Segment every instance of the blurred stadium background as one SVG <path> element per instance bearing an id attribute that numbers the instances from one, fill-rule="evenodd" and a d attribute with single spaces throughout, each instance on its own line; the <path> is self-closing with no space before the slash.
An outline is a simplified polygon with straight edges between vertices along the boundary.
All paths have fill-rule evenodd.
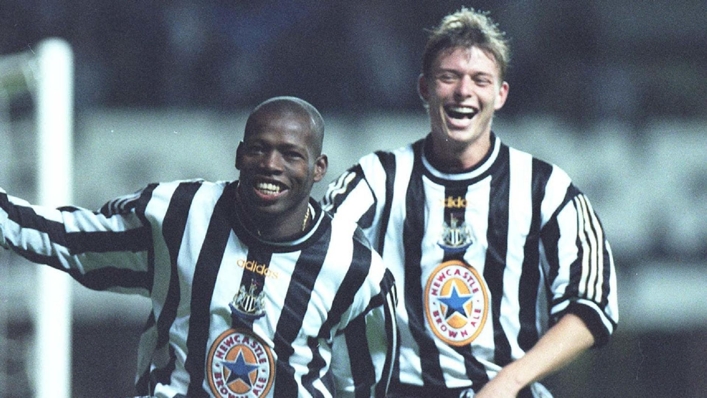
<path id="1" fill-rule="evenodd" d="M 102 2 L 81 0 L 0 0 L 0 55 L 31 51 L 45 37 L 62 37 L 74 50 L 75 79 L 74 204 L 96 209 L 107 199 L 134 191 L 150 182 L 184 178 L 230 179 L 236 177 L 232 159 L 249 109 L 273 95 L 297 95 L 320 108 L 328 125 L 325 149 L 331 160 L 331 179 L 363 154 L 379 148 L 392 149 L 424 135 L 429 125 L 414 88 L 426 31 L 444 15 L 465 5 L 488 10 L 512 40 L 513 58 L 508 78 L 511 88 L 509 100 L 496 119 L 494 129 L 504 141 L 562 166 L 589 196 L 602 219 L 614 251 L 619 272 L 621 322 L 609 346 L 589 353 L 546 382 L 559 397 L 707 397 L 707 165 L 707 4 L 704 0 L 602 1 L 399 1 L 240 1 Z M 106 293 L 95 293 L 74 285 L 73 397 L 131 396 L 137 341 L 148 310 L 144 301 Z M 6 253 L 0 253 L 3 269 L 0 284 L 0 397 L 27 397 L 33 394 L 32 367 L 41 359 L 32 357 L 33 268 Z M 12 194 L 31 200 L 35 197 L 35 154 L 31 97 L 5 102 L 0 86 L 0 185 Z"/>

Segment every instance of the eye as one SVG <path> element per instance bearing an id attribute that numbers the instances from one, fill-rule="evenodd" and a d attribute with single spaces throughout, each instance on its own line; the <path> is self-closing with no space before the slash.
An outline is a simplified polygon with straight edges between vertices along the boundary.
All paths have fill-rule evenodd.
<path id="1" fill-rule="evenodd" d="M 485 75 L 478 75 L 474 77 L 474 81 L 477 85 L 482 86 L 487 86 L 493 84 L 493 80 L 492 77 Z"/>
<path id="2" fill-rule="evenodd" d="M 295 151 L 289 150 L 291 151 L 286 151 L 282 154 L 286 157 L 290 159 L 303 159 L 304 157 L 304 155 L 297 151 Z"/>
<path id="3" fill-rule="evenodd" d="M 251 144 L 247 146 L 246 145 L 245 152 L 246 154 L 251 155 L 259 155 L 265 152 L 265 150 L 266 150 L 264 146 L 260 144 Z"/>
<path id="4" fill-rule="evenodd" d="M 442 73 L 437 74 L 437 80 L 438 80 L 444 83 L 452 83 L 458 80 L 458 76 L 452 73 L 446 72 Z"/>

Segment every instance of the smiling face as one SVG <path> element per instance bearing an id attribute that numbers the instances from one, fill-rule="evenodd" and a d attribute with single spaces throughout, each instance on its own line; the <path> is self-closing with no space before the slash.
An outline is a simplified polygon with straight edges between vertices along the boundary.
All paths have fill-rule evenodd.
<path id="1" fill-rule="evenodd" d="M 239 196 L 243 207 L 249 217 L 260 231 L 274 231 L 269 237 L 279 237 L 292 235 L 300 231 L 313 184 L 324 177 L 327 167 L 327 157 L 320 154 L 321 146 L 321 133 L 314 132 L 312 121 L 306 111 L 289 106 L 284 108 L 276 105 L 262 108 L 251 115 L 247 124 L 243 142 L 237 148 L 236 167 L 240 170 L 239 185 Z"/>
<path id="2" fill-rule="evenodd" d="M 494 113 L 504 105 L 508 92 L 508 84 L 501 81 L 499 70 L 494 58 L 478 47 L 474 46 L 470 48 L 456 47 L 440 52 L 435 61 L 428 76 L 420 76 L 418 88 L 421 96 L 427 104 L 431 125 L 433 157 L 440 163 L 450 163 L 448 157 L 453 156 L 457 157 L 458 168 L 467 168 L 472 166 L 486 154 L 490 146 L 490 138 L 491 126 Z"/>

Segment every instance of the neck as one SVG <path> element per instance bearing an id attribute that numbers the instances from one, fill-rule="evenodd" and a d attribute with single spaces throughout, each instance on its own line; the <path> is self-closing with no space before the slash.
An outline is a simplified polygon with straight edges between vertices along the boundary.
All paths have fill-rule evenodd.
<path id="1" fill-rule="evenodd" d="M 432 134 L 426 142 L 425 147 L 425 153 L 428 160 L 435 168 L 443 172 L 448 172 L 452 173 L 466 171 L 478 165 L 487 155 L 491 147 L 491 141 L 490 136 L 486 136 L 480 137 L 471 142 L 458 142 L 436 138 Z"/>
<path id="2" fill-rule="evenodd" d="M 285 241 L 294 239 L 302 235 L 310 224 L 314 216 L 312 207 L 308 202 L 304 210 L 292 212 L 292 214 L 270 214 L 250 208 L 237 197 L 237 210 L 239 218 L 244 226 L 254 235 L 266 240 L 273 241 Z"/>

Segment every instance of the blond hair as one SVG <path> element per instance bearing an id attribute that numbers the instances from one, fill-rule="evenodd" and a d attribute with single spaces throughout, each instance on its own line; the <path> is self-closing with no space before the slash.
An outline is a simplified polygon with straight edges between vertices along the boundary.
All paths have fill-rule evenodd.
<path id="1" fill-rule="evenodd" d="M 430 30 L 428 40 L 423 54 L 422 65 L 422 72 L 424 76 L 429 78 L 433 64 L 440 53 L 446 50 L 460 47 L 467 48 L 475 46 L 493 56 L 498 66 L 501 80 L 504 80 L 510 59 L 510 53 L 509 44 L 504 33 L 490 17 L 488 12 L 483 12 L 463 7 L 458 11 L 443 18 L 438 26 Z"/>

